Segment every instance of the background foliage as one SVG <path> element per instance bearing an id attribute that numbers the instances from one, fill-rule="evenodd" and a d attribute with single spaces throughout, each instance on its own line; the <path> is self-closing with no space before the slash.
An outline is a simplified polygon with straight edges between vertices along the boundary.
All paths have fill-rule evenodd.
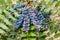
<path id="1" fill-rule="evenodd" d="M 20 28 L 18 31 L 15 31 L 13 30 L 13 25 L 15 20 L 19 17 L 19 15 L 18 12 L 15 11 L 12 7 L 13 4 L 11 3 L 15 1 L 18 3 L 25 0 L 0 0 L 0 40 L 60 40 L 59 38 L 60 38 L 60 0 L 49 0 L 47 1 L 47 0 L 42 0 L 42 6 L 43 6 L 42 9 L 41 9 L 45 14 L 51 14 L 50 17 L 51 20 L 49 21 L 47 20 L 48 23 L 48 29 L 47 30 L 43 29 L 39 32 L 37 30 L 36 31 L 32 24 L 30 29 L 30 32 L 28 33 L 23 32 L 23 28 Z M 12 16 L 9 12 L 4 9 L 8 9 L 14 12 L 15 17 Z M 38 4 L 40 0 L 37 0 L 38 1 Z M 21 8 L 17 10 L 21 10 Z M 51 12 L 50 10 L 52 10 Z M 7 7 L 7 6 L 9 6 Z M 8 18 L 10 18 L 8 19 Z M 11 19 L 9 20 L 9 19 Z"/>

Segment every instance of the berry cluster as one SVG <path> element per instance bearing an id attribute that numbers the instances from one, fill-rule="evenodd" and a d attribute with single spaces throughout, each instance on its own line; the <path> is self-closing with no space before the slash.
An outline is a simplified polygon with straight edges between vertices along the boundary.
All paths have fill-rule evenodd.
<path id="1" fill-rule="evenodd" d="M 40 29 L 44 26 L 46 29 L 47 27 L 47 25 L 44 17 L 41 11 L 38 11 L 31 7 L 25 6 L 24 3 L 19 3 L 21 4 L 16 4 L 14 5 L 14 9 L 16 9 L 20 7 L 23 7 L 21 11 L 23 13 L 21 14 L 20 15 L 19 19 L 16 20 L 14 24 L 14 29 L 18 29 L 21 25 L 22 23 L 24 31 L 28 32 L 30 28 L 30 21 L 31 21 L 36 29 L 40 31 Z M 41 10 L 41 7 L 40 8 Z"/>

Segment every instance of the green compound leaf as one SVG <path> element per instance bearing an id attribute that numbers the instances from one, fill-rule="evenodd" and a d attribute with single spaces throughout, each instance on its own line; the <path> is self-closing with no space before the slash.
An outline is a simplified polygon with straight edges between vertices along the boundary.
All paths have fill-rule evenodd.
<path id="1" fill-rule="evenodd" d="M 13 40 L 15 39 L 9 38 L 6 39 L 9 40 Z"/>
<path id="2" fill-rule="evenodd" d="M 5 15 L 10 18 L 14 21 L 16 20 L 8 11 L 4 10 Z"/>
<path id="3" fill-rule="evenodd" d="M 0 30 L 0 34 L 5 34 L 5 30 L 4 32 L 1 28 Z"/>
<path id="4" fill-rule="evenodd" d="M 35 27 L 31 25 L 31 29 L 29 30 L 34 30 L 35 28 Z"/>
<path id="5" fill-rule="evenodd" d="M 32 32 L 31 33 L 30 31 L 29 36 L 36 36 L 36 34 Z"/>
<path id="6" fill-rule="evenodd" d="M 20 37 L 26 37 L 28 35 L 26 33 L 22 33 L 21 35 L 20 33 Z"/>
<path id="7" fill-rule="evenodd" d="M 10 29 L 5 25 L 2 23 L 0 23 L 0 27 L 3 29 L 8 30 Z"/>
<path id="8" fill-rule="evenodd" d="M 56 38 L 60 37 L 60 33 L 56 34 L 53 36 Z"/>
<path id="9" fill-rule="evenodd" d="M 29 40 L 36 40 L 36 38 L 29 38 Z"/>

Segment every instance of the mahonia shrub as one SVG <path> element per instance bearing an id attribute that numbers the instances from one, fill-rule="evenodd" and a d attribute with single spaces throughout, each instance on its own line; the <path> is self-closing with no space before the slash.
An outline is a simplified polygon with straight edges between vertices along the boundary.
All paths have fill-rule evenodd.
<path id="1" fill-rule="evenodd" d="M 59 22 L 60 18 L 59 14 L 60 12 L 60 1 L 58 0 L 0 0 L 0 40 L 56 40 L 54 39 L 58 40 L 60 36 L 60 20 Z"/>

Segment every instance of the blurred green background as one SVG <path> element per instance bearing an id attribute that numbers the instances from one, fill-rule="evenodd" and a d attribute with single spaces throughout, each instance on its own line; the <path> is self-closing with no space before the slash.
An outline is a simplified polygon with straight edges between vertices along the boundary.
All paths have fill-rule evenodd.
<path id="1" fill-rule="evenodd" d="M 51 20 L 48 22 L 48 19 L 47 19 L 47 22 L 48 22 L 48 29 L 47 30 L 43 29 L 39 32 L 37 30 L 36 31 L 33 25 L 32 24 L 30 29 L 31 31 L 28 33 L 23 32 L 23 28 L 20 28 L 19 30 L 15 31 L 13 30 L 13 25 L 15 20 L 18 19 L 19 15 L 18 12 L 15 11 L 12 7 L 13 5 L 12 2 L 16 1 L 16 3 L 20 3 L 21 1 L 25 1 L 25 0 L 0 0 L 0 40 L 60 40 L 60 0 L 42 0 L 42 9 L 40 10 L 46 14 L 51 14 L 50 17 Z M 14 12 L 15 17 L 12 16 L 8 11 L 6 11 L 6 9 L 12 10 L 10 10 Z M 41 0 L 37 0 L 38 4 Z M 8 20 L 6 17 L 8 17 L 10 20 Z M 21 8 L 17 10 L 21 10 Z M 52 9 L 52 11 L 50 11 Z M 37 5 L 37 4 L 36 5 Z M 46 7 L 46 8 L 45 7 Z M 44 9 L 45 8 L 45 9 Z"/>

